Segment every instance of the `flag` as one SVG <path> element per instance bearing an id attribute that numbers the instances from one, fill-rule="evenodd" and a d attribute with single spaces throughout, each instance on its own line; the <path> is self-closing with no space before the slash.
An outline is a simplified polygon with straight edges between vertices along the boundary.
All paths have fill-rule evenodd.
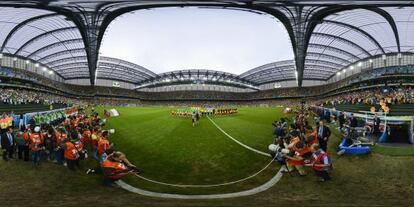
<path id="1" fill-rule="evenodd" d="M 111 109 L 110 112 L 110 116 L 119 116 L 120 115 L 118 111 L 115 109 Z"/>

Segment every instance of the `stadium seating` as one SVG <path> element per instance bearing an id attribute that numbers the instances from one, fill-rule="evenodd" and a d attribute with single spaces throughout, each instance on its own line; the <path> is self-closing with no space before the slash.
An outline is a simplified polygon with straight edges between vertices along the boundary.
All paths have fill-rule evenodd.
<path id="1" fill-rule="evenodd" d="M 326 105 L 325 107 L 330 108 L 334 108 L 340 111 L 352 112 L 356 113 L 357 112 L 366 111 L 370 111 L 370 105 L 362 104 L 341 104 L 334 106 L 330 105 Z M 399 105 L 391 105 L 390 109 L 389 116 L 403 116 L 410 115 L 414 114 L 414 104 L 403 104 Z"/>

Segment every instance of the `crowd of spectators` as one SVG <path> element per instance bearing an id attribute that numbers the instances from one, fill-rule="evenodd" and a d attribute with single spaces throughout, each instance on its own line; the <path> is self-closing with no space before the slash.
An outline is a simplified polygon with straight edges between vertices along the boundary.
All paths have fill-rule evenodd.
<path id="1" fill-rule="evenodd" d="M 56 95 L 49 93 L 37 91 L 32 91 L 24 89 L 4 88 L 0 88 L 0 100 L 2 104 L 18 105 L 23 104 L 42 104 L 46 105 L 57 104 L 68 104 L 73 103 L 76 101 L 74 99 L 68 98 L 60 95 Z"/>
<path id="2" fill-rule="evenodd" d="M 45 105 L 58 104 L 79 105 L 80 104 L 105 105 L 120 106 L 141 106 L 145 105 L 158 106 L 210 106 L 218 107 L 225 106 L 268 106 L 291 105 L 297 105 L 300 100 L 298 99 L 248 100 L 226 100 L 226 94 L 220 95 L 223 100 L 194 100 L 190 99 L 186 100 L 175 100 L 177 92 L 169 92 L 160 96 L 159 93 L 152 94 L 157 98 L 148 100 L 144 99 L 101 96 L 77 98 L 69 97 L 62 94 L 52 93 L 46 92 L 48 91 L 11 88 L 0 88 L 0 104 L 16 105 L 27 104 L 41 104 Z M 201 94 L 207 94 L 201 91 L 197 96 Z M 170 99 L 162 99 L 170 96 Z M 160 100 L 156 99 L 158 98 L 163 98 Z M 214 91 L 209 93 L 214 94 Z"/>
<path id="3" fill-rule="evenodd" d="M 71 97 L 65 94 L 55 93 L 49 93 L 45 90 L 35 90 L 11 88 L 0 88 L 0 104 L 12 104 L 16 105 L 23 104 L 41 104 L 45 105 L 58 104 L 77 104 L 86 103 L 98 105 L 129 106 L 156 105 L 179 106 L 204 106 L 208 105 L 217 107 L 230 105 L 239 107 L 246 106 L 268 106 L 291 105 L 298 105 L 301 99 L 297 98 L 256 99 L 250 99 L 251 94 L 206 91 L 188 92 L 183 91 L 179 92 L 159 92 L 140 94 L 141 98 L 110 97 L 102 95 L 93 97 Z M 315 98 L 316 100 L 309 100 L 308 102 L 315 105 L 334 106 L 341 104 L 365 104 L 373 106 L 382 103 L 389 105 L 414 103 L 414 91 L 411 87 L 397 86 L 391 86 L 387 87 L 380 87 L 360 90 L 344 91 L 336 95 L 330 96 L 323 98 Z"/>
<path id="4" fill-rule="evenodd" d="M 376 105 L 382 103 L 394 105 L 397 104 L 407 104 L 414 103 L 414 90 L 410 87 L 402 87 L 382 87 L 356 91 L 345 93 L 338 95 L 325 98 L 326 99 L 316 101 L 316 105 L 330 105 L 334 106 L 340 104 L 359 104 Z"/>

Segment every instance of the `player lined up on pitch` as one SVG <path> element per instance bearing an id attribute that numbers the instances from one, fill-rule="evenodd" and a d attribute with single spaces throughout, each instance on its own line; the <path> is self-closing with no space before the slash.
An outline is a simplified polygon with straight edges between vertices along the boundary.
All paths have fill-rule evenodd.
<path id="1" fill-rule="evenodd" d="M 117 180 L 128 174 L 135 174 L 139 173 L 137 167 L 130 162 L 123 153 L 115 150 L 114 146 L 109 140 L 110 134 L 114 133 L 114 129 L 104 130 L 106 119 L 103 119 L 93 110 L 91 114 L 87 114 L 84 108 L 79 108 L 78 113 L 61 119 L 61 122 L 37 124 L 35 119 L 30 122 L 31 124 L 26 125 L 23 131 L 14 132 L 13 129 L 18 127 L 10 126 L 3 130 L 1 140 L 3 152 L 3 159 L 7 161 L 14 158 L 16 150 L 19 159 L 27 161 L 31 160 L 35 169 L 43 162 L 52 162 L 58 165 L 66 166 L 71 170 L 86 170 L 86 174 L 97 173 L 103 174 L 104 178 L 104 183 L 109 186 L 115 186 Z M 81 162 L 86 159 L 96 159 L 96 167 L 92 169 L 83 169 Z"/>
<path id="2" fill-rule="evenodd" d="M 239 109 L 235 108 L 219 107 L 218 108 L 214 107 L 190 107 L 188 108 L 181 108 L 171 111 L 171 115 L 174 117 L 184 117 L 184 118 L 188 117 L 192 117 L 192 116 L 194 112 L 198 113 L 200 117 L 209 116 L 221 116 L 237 114 Z"/>
<path id="3" fill-rule="evenodd" d="M 331 159 L 327 152 L 327 145 L 330 135 L 330 129 L 321 122 L 317 123 L 316 127 L 310 126 L 306 120 L 307 114 L 306 110 L 297 111 L 292 123 L 288 128 L 288 123 L 285 118 L 282 118 L 278 121 L 272 122 L 274 139 L 273 143 L 269 145 L 269 150 L 276 161 L 285 166 L 286 168 L 284 172 L 289 173 L 292 177 L 295 170 L 301 176 L 307 176 L 307 171 L 306 167 L 310 167 L 321 182 L 331 180 L 330 172 L 333 169 Z"/>
<path id="4" fill-rule="evenodd" d="M 230 115 L 238 113 L 238 112 L 237 108 L 224 108 L 204 107 L 191 107 L 187 108 L 182 108 L 171 111 L 171 115 L 174 117 L 181 117 L 186 118 L 190 117 L 192 122 L 193 127 L 197 125 L 202 117 L 205 116 L 220 115 L 224 116 L 225 115 Z"/>

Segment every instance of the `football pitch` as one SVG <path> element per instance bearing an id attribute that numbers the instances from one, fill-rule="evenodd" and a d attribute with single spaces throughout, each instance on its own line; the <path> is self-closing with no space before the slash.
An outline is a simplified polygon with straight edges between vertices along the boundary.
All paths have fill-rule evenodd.
<path id="1" fill-rule="evenodd" d="M 283 107 L 276 107 L 272 108 L 241 108 L 237 115 L 202 117 L 197 125 L 192 126 L 191 117 L 171 117 L 172 108 L 117 108 L 122 116 L 109 118 L 106 128 L 113 128 L 117 130 L 110 138 L 115 144 L 116 149 L 125 152 L 129 160 L 136 164 L 142 172 L 142 176 L 160 182 L 185 185 L 220 185 L 216 187 L 202 188 L 178 188 L 160 184 L 156 184 L 131 176 L 126 179 L 127 182 L 153 191 L 175 193 L 195 194 L 206 193 L 218 193 L 238 191 L 248 189 L 262 184 L 273 177 L 281 166 L 275 163 L 264 169 L 272 159 L 268 157 L 248 149 L 231 139 L 230 137 L 254 149 L 267 153 L 267 147 L 272 141 L 272 121 L 279 120 L 282 116 L 287 117 L 282 113 Z M 256 174 L 258 175 L 244 181 L 229 185 L 221 185 L 225 183 L 237 181 Z"/>
<path id="2" fill-rule="evenodd" d="M 107 124 L 106 128 L 115 128 L 116 132 L 111 138 L 116 148 L 126 153 L 127 157 L 141 169 L 143 177 L 160 182 L 172 184 L 193 185 L 220 184 L 239 180 L 261 172 L 252 178 L 234 184 L 205 188 L 188 188 L 176 187 L 150 182 L 134 176 L 129 176 L 124 179 L 130 185 L 155 192 L 178 194 L 212 194 L 237 192 L 258 187 L 271 179 L 282 166 L 276 163 L 261 171 L 269 162 L 269 158 L 245 148 L 225 135 L 223 131 L 235 139 L 248 146 L 263 152 L 268 152 L 267 147 L 272 141 L 272 122 L 286 116 L 291 124 L 291 115 L 283 115 L 283 107 L 263 108 L 258 107 L 240 108 L 238 114 L 227 116 L 212 116 L 211 120 L 206 117 L 201 118 L 200 123 L 193 128 L 190 118 L 173 117 L 170 113 L 174 108 L 160 107 L 145 107 L 143 108 L 117 108 L 121 114 L 119 117 L 111 117 Z M 333 132 L 328 150 L 334 161 L 333 181 L 322 186 L 317 181 L 311 170 L 307 168 L 308 176 L 301 177 L 294 173 L 291 177 L 288 173 L 269 191 L 275 191 L 299 199 L 312 199 L 308 197 L 319 191 L 324 192 L 322 196 L 326 200 L 336 199 L 342 190 L 349 192 L 342 195 L 348 200 L 350 195 L 357 200 L 369 201 L 368 197 L 376 197 L 381 196 L 385 198 L 401 197 L 414 190 L 412 179 L 408 176 L 413 166 L 402 164 L 413 160 L 412 156 L 391 156 L 375 152 L 384 149 L 379 147 L 374 147 L 374 153 L 364 156 L 349 156 L 337 157 L 336 151 L 340 138 L 335 126 L 331 125 Z M 376 190 L 384 185 L 389 191 Z M 413 149 L 393 149 L 394 152 L 403 151 Z M 311 116 L 308 120 L 313 124 Z"/>
<path id="3" fill-rule="evenodd" d="M 90 159 L 81 162 L 82 170 L 73 172 L 64 167 L 46 161 L 35 169 L 31 164 L 18 160 L 4 161 L 0 160 L 0 187 L 1 191 L 0 206 L 24 206 L 23 203 L 33 206 L 66 206 L 80 202 L 86 206 L 288 206 L 292 204 L 306 206 L 411 206 L 414 202 L 414 184 L 413 180 L 414 164 L 413 148 L 387 148 L 376 146 L 371 154 L 362 156 L 336 155 L 336 148 L 340 140 L 338 132 L 333 125 L 329 125 L 333 132 L 329 144 L 328 151 L 332 158 L 334 169 L 332 173 L 333 180 L 326 183 L 319 183 L 311 170 L 307 169 L 308 175 L 302 178 L 296 174 L 284 174 L 278 182 L 262 192 L 249 196 L 224 199 L 198 200 L 186 200 L 144 196 L 129 192 L 123 189 L 104 187 L 102 174 L 85 175 L 86 168 L 97 168 L 97 161 Z M 274 177 L 281 167 L 278 163 L 272 163 L 266 168 L 270 161 L 268 157 L 250 150 L 231 139 L 220 130 L 206 117 L 201 118 L 200 123 L 193 128 L 190 118 L 172 117 L 170 113 L 174 108 L 164 107 L 114 107 L 120 112 L 121 116 L 109 118 L 105 128 L 115 128 L 115 133 L 111 134 L 110 141 L 115 143 L 116 150 L 122 151 L 141 171 L 141 175 L 152 182 L 130 175 L 123 179 L 128 185 L 151 192 L 187 195 L 203 195 L 226 194 L 254 189 L 265 184 Z M 235 115 L 211 118 L 222 130 L 235 139 L 249 147 L 265 152 L 272 141 L 272 122 L 285 116 L 282 112 L 283 108 L 250 108 L 238 108 L 239 113 Z M 204 185 L 229 183 L 243 179 L 233 184 L 210 187 L 179 187 L 156 183 L 151 181 L 171 184 L 186 185 Z M 102 115 L 103 107 L 96 109 Z"/>

